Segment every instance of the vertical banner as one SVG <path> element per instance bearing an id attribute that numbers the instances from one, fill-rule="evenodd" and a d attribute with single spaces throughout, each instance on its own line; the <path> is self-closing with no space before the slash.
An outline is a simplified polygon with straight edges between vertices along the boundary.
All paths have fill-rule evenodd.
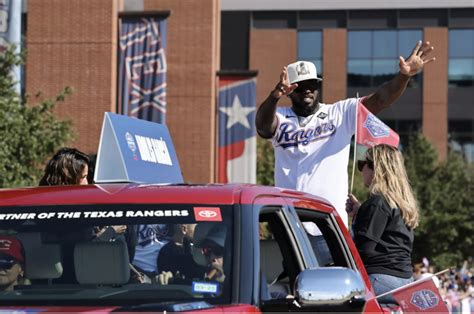
<path id="1" fill-rule="evenodd" d="M 139 18 L 135 17 L 121 17 L 120 39 L 119 74 L 119 110 L 125 115 L 160 123 L 165 123 L 166 105 L 166 92 L 167 86 L 166 77 L 167 67 L 165 51 L 166 47 L 166 28 L 167 26 L 165 18 L 153 17 Z"/>
<path id="2" fill-rule="evenodd" d="M 256 183 L 256 129 L 255 125 L 256 103 L 256 78 L 252 78 L 239 76 L 228 76 L 220 76 L 219 87 L 219 115 L 218 122 L 219 126 L 218 173 L 218 182 L 225 183 Z"/>
<path id="3" fill-rule="evenodd" d="M 21 6 L 22 0 L 0 0 L 0 53 L 4 52 L 8 47 L 12 44 L 16 45 L 16 51 L 20 53 L 21 39 Z M 21 85 L 20 66 L 16 66 L 13 70 L 14 81 L 16 82 L 16 90 L 20 95 Z"/>

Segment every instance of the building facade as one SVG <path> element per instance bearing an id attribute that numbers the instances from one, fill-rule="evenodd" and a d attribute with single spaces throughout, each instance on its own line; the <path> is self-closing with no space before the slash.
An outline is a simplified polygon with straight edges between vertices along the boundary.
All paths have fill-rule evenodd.
<path id="1" fill-rule="evenodd" d="M 117 112 L 118 58 L 118 36 L 121 16 L 129 14 L 153 14 L 168 11 L 167 80 L 167 124 L 173 139 L 186 183 L 216 182 L 216 107 L 219 71 L 257 71 L 257 103 L 261 102 L 275 85 L 283 66 L 298 59 L 313 60 L 324 80 L 322 84 L 322 100 L 328 103 L 344 98 L 367 94 L 396 73 L 398 55 L 407 55 L 418 39 L 429 40 L 435 47 L 436 62 L 428 66 L 423 73 L 413 80 L 406 92 L 393 108 L 382 113 L 380 117 L 400 134 L 404 144 L 409 133 L 419 129 L 431 140 L 442 157 L 446 156 L 449 143 L 465 153 L 470 160 L 474 160 L 474 5 L 471 0 L 441 1 L 427 5 L 425 1 L 399 1 L 394 5 L 387 1 L 344 1 L 219 0 L 23 0 L 25 45 L 27 50 L 25 89 L 28 94 L 54 98 L 66 85 L 75 91 L 56 110 L 57 116 L 72 120 L 75 132 L 74 142 L 68 144 L 89 153 L 97 152 L 104 111 Z"/>
<path id="2" fill-rule="evenodd" d="M 474 159 L 474 3 L 470 1 L 439 1 L 428 4 L 424 1 L 398 1 L 394 4 L 388 1 L 315 1 L 303 0 L 295 2 L 271 1 L 222 0 L 222 12 L 221 69 L 243 69 L 258 70 L 257 103 L 262 102 L 277 83 L 282 67 L 297 60 L 306 60 L 314 62 L 323 78 L 322 89 L 322 102 L 329 103 L 345 98 L 367 95 L 398 72 L 398 56 L 407 57 L 418 40 L 430 41 L 435 48 L 433 54 L 437 60 L 426 67 L 422 74 L 412 79 L 404 95 L 390 108 L 381 113 L 379 117 L 401 135 L 402 145 L 406 145 L 409 134 L 421 130 L 437 149 L 441 158 L 445 158 L 450 147 L 463 152 L 470 162 Z"/>

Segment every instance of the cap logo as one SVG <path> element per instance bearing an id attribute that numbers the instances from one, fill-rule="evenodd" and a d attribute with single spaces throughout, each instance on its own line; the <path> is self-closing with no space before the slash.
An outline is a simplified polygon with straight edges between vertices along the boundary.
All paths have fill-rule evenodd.
<path id="1" fill-rule="evenodd" d="M 302 75 L 306 75 L 310 73 L 310 72 L 305 63 L 303 61 L 296 66 L 296 69 L 298 76 Z"/>
<path id="2" fill-rule="evenodd" d="M 10 249 L 12 242 L 9 240 L 0 240 L 0 250 L 10 250 Z"/>

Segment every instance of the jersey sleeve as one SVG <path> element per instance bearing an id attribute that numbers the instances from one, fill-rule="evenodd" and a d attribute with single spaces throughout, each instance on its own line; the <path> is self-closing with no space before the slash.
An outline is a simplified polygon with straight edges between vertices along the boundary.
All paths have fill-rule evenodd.
<path id="1" fill-rule="evenodd" d="M 342 124 L 349 134 L 354 135 L 356 126 L 355 120 L 356 122 L 357 104 L 357 100 L 361 101 L 361 98 L 347 98 L 349 99 L 342 100 L 335 103 L 334 106 L 338 106 L 338 110 L 342 115 L 343 119 Z"/>

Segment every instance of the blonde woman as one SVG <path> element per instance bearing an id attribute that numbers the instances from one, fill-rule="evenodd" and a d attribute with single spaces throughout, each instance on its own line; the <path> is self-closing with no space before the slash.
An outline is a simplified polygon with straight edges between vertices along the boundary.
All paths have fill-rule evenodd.
<path id="1" fill-rule="evenodd" d="M 419 216 L 418 205 L 409 183 L 404 165 L 403 157 L 399 150 L 389 145 L 377 145 L 368 150 L 364 160 L 358 160 L 358 168 L 362 173 L 364 185 L 369 188 L 370 196 L 362 205 L 353 195 L 349 195 L 346 205 L 346 209 L 353 218 L 353 234 L 354 240 L 367 271 L 376 295 L 384 293 L 409 283 L 413 281 L 412 274 L 412 262 L 411 258 L 414 236 L 414 229 L 418 226 Z M 391 295 L 381 298 L 381 302 L 395 302 Z"/>

